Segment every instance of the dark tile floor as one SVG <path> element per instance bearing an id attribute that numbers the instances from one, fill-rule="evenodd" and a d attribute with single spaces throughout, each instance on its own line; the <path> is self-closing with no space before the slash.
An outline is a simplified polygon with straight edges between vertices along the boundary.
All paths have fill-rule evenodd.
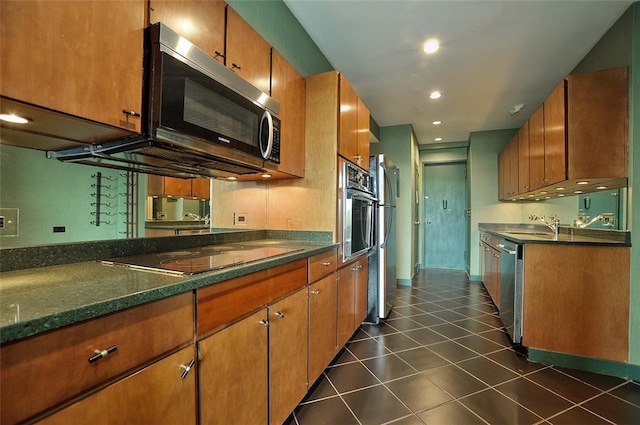
<path id="1" fill-rule="evenodd" d="M 418 275 L 411 287 L 400 287 L 394 309 L 386 322 L 380 325 L 362 325 L 343 350 L 326 370 L 288 420 L 287 425 L 328 424 L 332 425 L 392 423 L 398 425 L 451 424 L 640 424 L 640 383 L 613 377 L 531 363 L 511 348 L 495 309 L 482 284 L 468 281 L 463 271 L 425 270 Z"/>

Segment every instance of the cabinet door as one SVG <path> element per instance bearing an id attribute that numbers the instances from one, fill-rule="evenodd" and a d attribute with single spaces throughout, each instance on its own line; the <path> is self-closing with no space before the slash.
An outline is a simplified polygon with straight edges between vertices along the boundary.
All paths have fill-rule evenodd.
<path id="1" fill-rule="evenodd" d="M 339 86 L 339 154 L 350 161 L 355 163 L 358 155 L 357 148 L 357 116 L 358 98 L 355 91 L 343 75 L 340 75 Z"/>
<path id="2" fill-rule="evenodd" d="M 141 0 L 125 1 L 75 1 L 71 2 L 31 1 L 1 2 L 0 25 L 0 49 L 2 56 L 0 63 L 0 79 L 1 95 L 11 98 L 136 132 L 141 132 L 140 119 L 126 114 L 123 110 L 141 113 L 142 87 L 143 32 L 145 24 L 145 2 Z"/>
<path id="3" fill-rule="evenodd" d="M 367 170 L 369 169 L 369 156 L 370 148 L 369 144 L 370 134 L 370 114 L 368 109 L 359 97 L 357 103 L 357 157 L 358 165 Z"/>
<path id="4" fill-rule="evenodd" d="M 171 177 L 164 177 L 164 195 L 168 195 L 180 197 L 187 197 L 191 196 L 191 180 Z"/>
<path id="5" fill-rule="evenodd" d="M 494 249 L 490 249 L 491 261 L 490 269 L 491 279 L 491 285 L 492 291 L 490 294 L 496 307 L 499 308 L 500 306 L 500 252 Z"/>
<path id="6" fill-rule="evenodd" d="M 271 87 L 271 96 L 280 103 L 279 117 L 281 121 L 281 162 L 276 168 L 280 171 L 299 177 L 304 177 L 305 165 L 305 80 L 294 67 L 290 64 L 274 49 L 272 54 L 273 60 Z"/>
<path id="7" fill-rule="evenodd" d="M 518 193 L 521 194 L 528 192 L 531 188 L 530 183 L 529 155 L 529 124 L 528 120 L 520 129 L 517 136 L 518 140 Z"/>
<path id="8" fill-rule="evenodd" d="M 198 179 L 191 179 L 191 196 L 197 198 L 205 199 L 209 199 L 210 195 L 210 185 L 211 181 L 207 178 L 202 178 Z"/>
<path id="9" fill-rule="evenodd" d="M 544 186 L 545 172 L 545 154 L 544 111 L 544 104 L 537 110 L 536 110 L 529 120 L 529 162 L 530 182 L 531 190 L 535 190 Z"/>
<path id="10" fill-rule="evenodd" d="M 307 392 L 308 352 L 308 293 L 306 287 L 269 307 L 269 389 L 270 411 L 270 424 L 282 424 Z"/>
<path id="11" fill-rule="evenodd" d="M 48 417 L 39 423 L 49 425 L 87 424 L 98 425 L 134 423 L 139 424 L 196 424 L 196 370 L 194 366 L 188 373 L 185 369 L 195 358 L 194 346 L 190 346 L 155 363 Z"/>
<path id="12" fill-rule="evenodd" d="M 337 319 L 338 323 L 338 346 L 340 347 L 346 344 L 346 343 L 353 334 L 355 330 L 355 275 L 354 273 L 355 265 L 351 264 L 343 268 L 338 271 L 338 315 Z"/>
<path id="13" fill-rule="evenodd" d="M 226 3 L 222 0 L 199 1 L 187 0 L 149 0 L 149 20 L 151 24 L 161 22 L 184 37 L 195 45 L 220 61 L 224 64 L 225 38 L 225 9 Z"/>
<path id="14" fill-rule="evenodd" d="M 268 375 L 267 371 L 268 357 L 268 343 L 267 310 L 264 309 L 199 342 L 198 347 L 201 360 L 199 367 L 199 379 L 200 419 L 202 424 L 219 424 L 224 425 L 233 424 L 262 425 L 268 423 Z"/>
<path id="15" fill-rule="evenodd" d="M 308 378 L 310 386 L 318 378 L 337 353 L 337 278 L 335 273 L 333 273 L 323 279 L 309 286 L 309 367 Z"/>
<path id="16" fill-rule="evenodd" d="M 518 154 L 518 139 L 516 134 L 509 144 L 509 175 L 508 179 L 509 185 L 509 197 L 513 197 L 518 194 L 518 188 L 519 184 L 518 179 L 519 175 Z"/>
<path id="17" fill-rule="evenodd" d="M 270 95 L 271 61 L 271 46 L 243 19 L 231 7 L 227 7 L 227 33 L 226 66 L 239 74 L 245 79 L 264 92 Z"/>
<path id="18" fill-rule="evenodd" d="M 544 186 L 554 184 L 566 180 L 567 173 L 566 164 L 566 138 L 565 119 L 566 115 L 565 110 L 565 83 L 563 79 L 561 84 L 557 86 L 544 102 Z"/>
<path id="19" fill-rule="evenodd" d="M 507 172 L 508 170 L 508 156 L 505 148 L 499 152 L 498 157 L 498 199 L 502 200 L 506 199 L 507 187 L 506 183 L 508 176 Z"/>

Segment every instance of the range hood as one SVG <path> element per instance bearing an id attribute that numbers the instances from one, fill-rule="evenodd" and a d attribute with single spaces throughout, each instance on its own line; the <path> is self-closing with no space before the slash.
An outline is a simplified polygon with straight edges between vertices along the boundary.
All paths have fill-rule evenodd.
<path id="1" fill-rule="evenodd" d="M 2 124 L 2 143 L 45 150 L 47 158 L 63 161 L 144 173 L 184 178 L 205 177 L 224 178 L 234 176 L 262 174 L 269 171 L 269 160 L 278 164 L 279 158 L 268 157 L 246 143 L 264 131 L 262 122 L 256 123 L 251 114 L 269 114 L 269 123 L 278 121 L 279 103 L 213 58 L 159 22 L 147 28 L 145 34 L 142 129 L 140 134 L 2 97 L 2 106 L 27 109 L 30 117 L 39 116 L 46 122 L 37 129 L 22 130 L 12 125 Z M 213 107 L 225 111 L 220 114 L 238 114 L 247 128 L 236 129 L 236 123 L 219 118 L 221 130 L 215 127 L 215 138 L 206 133 L 208 128 L 188 131 L 168 121 L 171 114 L 186 121 L 187 111 L 175 113 L 175 103 L 166 104 L 165 95 L 173 85 L 184 87 L 184 81 L 176 81 L 175 70 L 166 71 L 169 60 L 175 62 L 192 74 L 181 78 L 200 82 L 204 86 L 211 83 L 217 86 L 199 87 L 208 93 L 214 92 L 226 104 Z M 201 108 L 209 99 L 201 100 L 189 93 L 190 98 L 183 92 L 183 104 L 201 102 L 194 107 Z M 206 115 L 207 126 L 211 119 Z M 184 50 L 185 42 L 189 49 Z M 232 137 L 226 134 L 227 128 Z M 194 71 L 198 75 L 192 78 Z"/>

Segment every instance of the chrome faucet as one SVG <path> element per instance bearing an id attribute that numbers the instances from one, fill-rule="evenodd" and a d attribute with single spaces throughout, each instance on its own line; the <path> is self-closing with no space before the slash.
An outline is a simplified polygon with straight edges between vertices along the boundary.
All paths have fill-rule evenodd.
<path id="1" fill-rule="evenodd" d="M 552 215 L 550 218 L 552 223 L 546 221 L 544 216 L 538 216 L 533 214 L 529 216 L 529 220 L 535 221 L 539 221 L 543 223 L 547 227 L 553 231 L 554 239 L 552 240 L 557 241 L 558 239 L 560 222 L 556 215 Z"/>
<path id="2" fill-rule="evenodd" d="M 613 226 L 613 214 L 611 213 L 602 213 L 592 219 L 588 222 L 586 223 L 582 223 L 577 226 L 580 228 L 585 228 L 589 226 L 597 221 L 602 221 L 604 226 Z"/>

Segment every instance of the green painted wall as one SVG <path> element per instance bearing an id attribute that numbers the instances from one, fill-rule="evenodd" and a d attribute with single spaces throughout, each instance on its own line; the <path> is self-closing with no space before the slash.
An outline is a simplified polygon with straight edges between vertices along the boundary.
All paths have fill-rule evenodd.
<path id="1" fill-rule="evenodd" d="M 0 144 L 0 209 L 19 209 L 18 237 L 4 236 L 0 237 L 0 247 L 19 247 L 23 246 L 124 238 L 126 227 L 123 216 L 120 212 L 126 212 L 125 199 L 120 193 L 125 193 L 126 178 L 121 175 L 125 172 L 82 165 L 65 163 L 55 160 L 46 159 L 43 151 L 21 148 Z M 90 223 L 96 220 L 96 208 L 92 203 L 98 202 L 94 194 L 97 194 L 95 176 L 98 171 L 102 174 L 102 196 L 101 216 L 101 226 Z M 66 231 L 61 233 L 53 233 L 53 226 L 64 226 Z M 144 202 L 141 207 L 142 230 L 144 222 Z M 146 187 L 146 177 L 139 182 Z"/>
<path id="2" fill-rule="evenodd" d="M 240 0 L 228 0 L 227 3 L 237 12 L 304 76 L 312 75 L 334 69 L 294 16 L 283 2 L 279 0 L 275 1 L 267 0 L 254 1 Z"/>

